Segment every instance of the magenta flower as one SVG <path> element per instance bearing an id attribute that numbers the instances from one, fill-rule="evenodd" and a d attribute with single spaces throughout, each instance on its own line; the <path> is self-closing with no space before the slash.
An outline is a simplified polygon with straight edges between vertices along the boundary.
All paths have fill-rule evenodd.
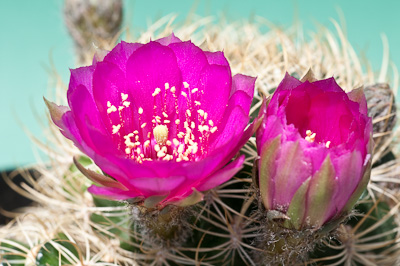
<path id="1" fill-rule="evenodd" d="M 101 60 L 95 58 L 93 65 L 72 70 L 67 97 L 70 108 L 47 102 L 53 120 L 65 137 L 73 141 L 76 146 L 100 167 L 104 175 L 86 169 L 77 163 L 80 170 L 91 179 L 102 186 L 93 185 L 88 189 L 91 193 L 115 199 L 152 199 L 150 202 L 164 206 L 168 204 L 185 205 L 192 204 L 202 199 L 202 194 L 198 192 L 211 189 L 230 179 L 242 166 L 244 159 L 243 155 L 227 165 L 252 134 L 253 125 L 245 131 L 249 118 L 249 111 L 254 91 L 255 78 L 238 74 L 232 78 L 229 64 L 222 52 L 205 52 L 189 41 L 183 42 L 173 35 L 146 44 L 121 42 Z"/>
<path id="2" fill-rule="evenodd" d="M 371 119 L 367 115 L 367 105 L 362 89 L 358 89 L 346 94 L 337 84 L 333 78 L 317 81 L 313 80 L 302 82 L 286 74 L 285 78 L 281 82 L 267 107 L 263 107 L 260 113 L 265 115 L 262 124 L 256 133 L 258 151 L 260 158 L 258 165 L 259 169 L 259 186 L 262 200 L 266 210 L 274 210 L 282 212 L 287 216 L 286 226 L 298 228 L 318 228 L 330 221 L 335 220 L 351 209 L 364 190 L 369 180 L 371 163 L 372 129 Z"/>

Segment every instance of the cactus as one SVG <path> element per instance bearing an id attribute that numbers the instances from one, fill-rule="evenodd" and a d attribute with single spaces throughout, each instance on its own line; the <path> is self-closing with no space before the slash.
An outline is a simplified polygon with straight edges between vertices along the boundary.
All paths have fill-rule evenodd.
<path id="1" fill-rule="evenodd" d="M 277 225 L 270 222 L 282 217 L 260 214 L 259 194 L 253 182 L 254 162 L 257 157 L 255 138 L 251 138 L 240 152 L 246 156 L 244 168 L 231 180 L 205 193 L 203 201 L 182 212 L 173 206 L 167 211 L 146 212 L 133 202 L 112 201 L 92 196 L 86 189 L 92 184 L 76 167 L 71 160 L 75 156 L 79 163 L 100 174 L 100 169 L 63 137 L 55 126 L 50 123 L 47 143 L 38 145 L 46 151 L 51 159 L 49 164 L 37 164 L 36 169 L 42 176 L 36 179 L 26 175 L 27 184 L 17 187 L 6 177 L 7 184 L 36 203 L 21 210 L 9 224 L 0 227 L 0 260 L 5 265 L 57 265 L 61 264 L 84 265 L 253 265 L 268 264 L 294 265 L 293 257 L 302 254 L 296 263 L 326 265 L 396 265 L 400 254 L 399 237 L 399 192 L 398 188 L 399 164 L 394 138 L 398 133 L 398 129 L 394 129 L 384 149 L 394 155 L 388 158 L 384 152 L 374 154 L 373 162 L 380 162 L 373 165 L 371 180 L 366 191 L 355 209 L 344 221 L 329 228 L 322 235 L 309 231 L 307 237 L 297 235 L 289 230 L 277 230 Z M 266 32 L 261 30 L 265 22 L 251 23 L 236 22 L 211 24 L 209 19 L 194 17 L 183 25 L 175 24 L 171 15 L 156 22 L 135 41 L 145 41 L 167 35 L 173 30 L 176 35 L 185 38 L 190 38 L 205 49 L 224 49 L 225 56 L 230 60 L 233 73 L 243 72 L 258 77 L 256 84 L 258 91 L 254 98 L 250 115 L 255 118 L 262 103 L 262 96 L 267 96 L 274 91 L 286 71 L 302 77 L 311 65 L 317 78 L 335 76 L 341 86 L 350 89 L 365 83 L 372 84 L 376 82 L 374 77 L 365 73 L 351 46 L 341 33 L 340 27 L 336 24 L 338 35 L 325 29 L 307 41 L 294 34 L 296 27 L 284 31 L 275 27 Z M 291 249 L 287 253 L 278 251 L 281 242 L 289 243 Z M 165 242 L 165 234 L 175 234 L 175 242 Z M 384 121 L 386 113 L 377 113 L 374 122 Z M 160 221 L 166 223 L 169 231 L 159 231 Z M 264 254 L 270 254 L 274 260 L 265 260 Z M 305 243 L 308 248 L 303 252 Z M 267 239 L 268 243 L 261 241 Z"/>

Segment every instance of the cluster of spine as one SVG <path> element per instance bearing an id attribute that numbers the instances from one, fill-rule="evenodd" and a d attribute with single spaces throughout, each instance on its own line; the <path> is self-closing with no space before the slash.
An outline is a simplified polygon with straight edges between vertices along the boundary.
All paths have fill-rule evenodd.
<path id="1" fill-rule="evenodd" d="M 37 180 L 27 176 L 27 184 L 20 187 L 13 184 L 10 177 L 7 182 L 20 193 L 36 202 L 36 206 L 27 208 L 10 223 L 0 228 L 0 261 L 6 265 L 256 265 L 292 265 L 297 264 L 346 265 L 395 265 L 400 254 L 399 191 L 396 185 L 400 162 L 395 159 L 395 151 L 387 144 L 384 152 L 375 154 L 374 161 L 381 164 L 373 167 L 371 181 L 367 191 L 353 213 L 342 222 L 319 231 L 294 231 L 279 226 L 281 217 L 277 214 L 266 214 L 258 200 L 257 190 L 253 187 L 253 162 L 257 155 L 253 137 L 241 150 L 246 155 L 245 168 L 231 180 L 205 194 L 204 201 L 188 209 L 171 206 L 164 210 L 141 208 L 134 203 L 116 202 L 93 197 L 86 190 L 90 183 L 69 160 L 78 153 L 53 127 L 48 140 L 63 148 L 58 150 L 47 150 L 53 159 L 51 165 L 36 166 L 43 177 Z M 285 68 L 293 75 L 305 73 L 309 66 L 317 66 L 313 71 L 322 78 L 333 74 L 338 75 L 339 82 L 350 88 L 359 83 L 374 84 L 374 79 L 357 68 L 359 62 L 340 54 L 319 54 L 328 51 L 330 46 L 337 45 L 352 50 L 347 41 L 341 40 L 335 44 L 336 39 L 330 31 L 324 34 L 332 41 L 321 46 L 321 40 L 308 42 L 299 47 L 294 46 L 296 40 L 289 34 L 273 28 L 269 33 L 260 33 L 260 25 L 250 24 L 239 27 L 233 22 L 231 25 L 209 25 L 206 31 L 196 31 L 195 37 L 208 49 L 219 49 L 224 47 L 225 55 L 233 61 L 231 65 L 242 67 L 241 72 L 260 73 L 256 84 L 260 94 L 267 94 L 273 91 L 283 74 Z M 180 36 L 193 35 L 193 30 L 203 26 L 208 21 L 196 19 L 193 23 L 174 30 Z M 168 25 L 143 34 L 144 38 L 157 35 L 169 30 L 170 18 L 166 17 L 154 25 Z M 323 69 L 324 65 L 344 65 L 334 63 L 341 60 L 350 62 L 349 69 Z M 376 112 L 375 125 L 394 116 Z M 261 97 L 256 96 L 251 111 L 253 118 L 261 104 Z M 304 57 L 307 63 L 297 59 L 299 49 L 304 53 L 313 53 L 315 57 Z M 89 159 L 82 156 L 79 163 L 98 171 Z M 385 140 L 393 145 L 392 135 Z M 275 58 L 268 61 L 269 54 L 273 54 Z M 383 127 L 384 132 L 396 130 Z M 250 62 L 244 66 L 238 62 Z M 225 45 L 227 39 L 233 42 Z"/>

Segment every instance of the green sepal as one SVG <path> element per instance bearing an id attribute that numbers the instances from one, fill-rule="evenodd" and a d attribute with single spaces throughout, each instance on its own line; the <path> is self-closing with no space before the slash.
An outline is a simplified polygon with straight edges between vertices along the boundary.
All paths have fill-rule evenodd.
<path id="1" fill-rule="evenodd" d="M 347 94 L 350 100 L 354 102 L 361 103 L 366 101 L 365 97 L 364 90 L 363 86 L 356 88 L 352 90 L 348 93 Z"/>
<path id="2" fill-rule="evenodd" d="M 276 170 L 280 177 L 275 180 L 275 187 L 278 188 L 275 193 L 280 193 L 277 191 L 282 191 L 283 188 L 293 187 L 291 181 L 293 178 L 293 172 L 297 172 L 299 168 L 299 164 L 303 162 L 300 161 L 304 157 L 302 149 L 298 140 L 297 142 L 290 143 L 288 148 L 284 155 L 284 160 L 279 162 L 279 166 Z M 283 155 L 280 156 L 283 157 Z"/>
<path id="3" fill-rule="evenodd" d="M 301 228 L 306 212 L 306 198 L 311 177 L 308 178 L 308 179 L 304 181 L 294 195 L 289 205 L 288 212 L 287 210 L 287 215 L 289 218 L 289 220 L 286 220 L 283 225 L 288 228 L 293 228 L 293 227 L 298 230 Z"/>
<path id="4" fill-rule="evenodd" d="M 56 104 L 47 100 L 44 96 L 43 98 L 48 109 L 50 113 L 50 115 L 53 121 L 57 124 L 61 121 L 63 114 L 69 110 L 69 108 L 65 106 L 59 106 Z"/>
<path id="5" fill-rule="evenodd" d="M 329 210 L 332 203 L 332 199 L 336 190 L 337 184 L 335 180 L 336 174 L 334 167 L 332 163 L 329 154 L 322 164 L 320 169 L 316 172 L 311 180 L 308 193 L 307 194 L 307 219 L 311 226 L 316 228 L 320 228 L 323 224 L 326 216 Z"/>
<path id="6" fill-rule="evenodd" d="M 193 192 L 187 197 L 184 199 L 174 202 L 172 202 L 172 204 L 180 207 L 184 207 L 193 205 L 203 200 L 204 196 L 204 194 L 198 191 L 194 188 L 192 188 Z"/>
<path id="7" fill-rule="evenodd" d="M 150 209 L 154 208 L 168 196 L 168 194 L 166 195 L 159 195 L 151 196 L 144 200 L 143 204 L 146 208 Z"/>
<path id="8" fill-rule="evenodd" d="M 309 68 L 306 74 L 302 77 L 300 81 L 304 83 L 305 82 L 307 81 L 311 83 L 316 81 L 318 79 L 316 79 L 314 74 L 311 68 Z"/>
<path id="9" fill-rule="evenodd" d="M 73 161 L 78 170 L 84 175 L 92 181 L 98 184 L 102 185 L 106 187 L 110 187 L 122 189 L 126 189 L 121 183 L 111 177 L 101 174 L 86 168 L 80 163 L 78 158 L 74 157 Z"/>
<path id="10" fill-rule="evenodd" d="M 272 202 L 270 202 L 270 192 L 272 180 L 273 170 L 276 168 L 275 163 L 277 155 L 280 150 L 281 134 L 273 139 L 268 141 L 263 145 L 260 157 L 259 164 L 259 183 L 260 192 L 264 205 L 267 210 L 272 209 Z"/>

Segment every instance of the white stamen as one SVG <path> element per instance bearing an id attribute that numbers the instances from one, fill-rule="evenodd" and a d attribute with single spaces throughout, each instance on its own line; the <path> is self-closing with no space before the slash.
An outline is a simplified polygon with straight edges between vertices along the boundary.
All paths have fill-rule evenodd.
<path id="1" fill-rule="evenodd" d="M 120 131 L 121 125 L 119 124 L 117 125 L 112 125 L 112 134 L 114 134 L 118 133 L 119 129 Z"/>
<path id="2" fill-rule="evenodd" d="M 123 101 L 124 101 L 128 98 L 128 94 L 121 93 L 122 102 Z"/>
<path id="3" fill-rule="evenodd" d="M 331 143 L 331 141 L 327 141 L 325 145 L 327 147 L 325 148 L 329 148 Z"/>

